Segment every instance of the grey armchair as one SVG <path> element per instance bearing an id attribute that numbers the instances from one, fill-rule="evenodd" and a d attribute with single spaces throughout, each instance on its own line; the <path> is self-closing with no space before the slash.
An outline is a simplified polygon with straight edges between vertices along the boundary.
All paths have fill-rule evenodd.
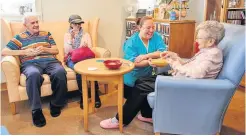
<path id="1" fill-rule="evenodd" d="M 186 79 L 170 77 L 160 76 L 157 77 L 155 85 L 155 92 L 148 94 L 148 101 L 153 111 L 153 122 L 154 132 L 157 134 L 161 133 L 180 134 L 216 134 L 220 132 L 226 110 L 244 73 L 245 73 L 245 26 L 241 26 L 229 24 L 224 24 L 226 31 L 224 39 L 220 42 L 219 47 L 223 49 L 224 59 L 224 64 L 222 70 L 216 79 Z M 168 70 L 166 68 L 158 70 Z"/>

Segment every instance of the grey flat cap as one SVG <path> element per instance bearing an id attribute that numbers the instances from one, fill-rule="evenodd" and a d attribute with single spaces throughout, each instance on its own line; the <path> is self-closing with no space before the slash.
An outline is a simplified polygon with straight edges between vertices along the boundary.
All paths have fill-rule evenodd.
<path id="1" fill-rule="evenodd" d="M 69 18 L 69 23 L 84 23 L 84 22 L 80 16 L 78 15 L 71 15 Z"/>

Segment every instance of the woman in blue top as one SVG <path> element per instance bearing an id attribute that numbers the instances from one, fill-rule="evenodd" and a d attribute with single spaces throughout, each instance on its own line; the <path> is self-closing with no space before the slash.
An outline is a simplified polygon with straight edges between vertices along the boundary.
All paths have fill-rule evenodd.
<path id="1" fill-rule="evenodd" d="M 150 93 L 142 94 L 134 89 L 135 83 L 138 78 L 151 76 L 153 68 L 149 65 L 149 59 L 160 58 L 160 53 L 166 50 L 166 46 L 163 41 L 160 35 L 156 31 L 155 33 L 154 23 L 152 18 L 146 16 L 141 19 L 139 25 L 139 31 L 134 34 L 125 42 L 123 47 L 124 55 L 124 59 L 134 62 L 135 66 L 134 70 L 124 75 L 124 96 L 127 100 L 123 107 L 123 124 L 128 125 L 133 119 L 140 110 L 142 119 L 147 119 L 147 120 L 152 118 L 152 110 L 149 106 L 147 99 L 147 94 Z M 117 113 L 116 117 L 104 120 L 99 123 L 102 128 L 119 128 L 118 117 Z"/>

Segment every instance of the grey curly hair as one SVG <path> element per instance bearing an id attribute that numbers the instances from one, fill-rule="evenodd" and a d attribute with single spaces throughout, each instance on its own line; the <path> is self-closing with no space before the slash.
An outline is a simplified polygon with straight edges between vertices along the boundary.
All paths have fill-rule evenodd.
<path id="1" fill-rule="evenodd" d="M 223 38 L 225 34 L 225 32 L 224 25 L 216 21 L 206 21 L 201 23 L 197 26 L 196 31 L 197 34 L 199 30 L 203 30 L 207 32 L 207 37 L 205 38 L 211 38 L 215 40 L 215 44 L 218 44 Z"/>

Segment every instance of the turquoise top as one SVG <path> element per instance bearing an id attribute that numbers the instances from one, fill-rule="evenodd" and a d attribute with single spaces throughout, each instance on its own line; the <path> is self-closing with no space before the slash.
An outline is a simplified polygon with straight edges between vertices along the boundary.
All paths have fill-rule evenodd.
<path id="1" fill-rule="evenodd" d="M 146 48 L 139 36 L 139 32 L 135 32 L 127 41 L 125 41 L 123 48 L 124 55 L 124 59 L 134 62 L 136 57 L 140 55 L 142 55 L 155 52 L 158 51 L 164 51 L 167 49 L 161 36 L 156 32 L 155 31 L 152 37 L 149 41 L 149 43 L 148 48 Z M 147 77 L 152 75 L 152 68 L 151 66 L 148 66 L 144 67 L 136 67 L 130 72 L 124 75 L 124 84 L 128 86 L 132 87 L 135 85 L 135 81 L 140 77 Z"/>

